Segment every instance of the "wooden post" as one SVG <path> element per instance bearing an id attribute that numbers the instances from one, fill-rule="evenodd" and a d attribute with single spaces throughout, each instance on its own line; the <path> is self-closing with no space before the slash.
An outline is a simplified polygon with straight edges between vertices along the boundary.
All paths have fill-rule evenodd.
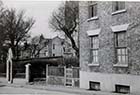
<path id="1" fill-rule="evenodd" d="M 48 85 L 48 64 L 46 64 L 46 82 Z"/>
<path id="2" fill-rule="evenodd" d="M 26 69 L 26 83 L 29 83 L 30 81 L 31 76 L 30 75 L 30 69 L 31 63 L 30 65 L 29 63 L 25 65 Z"/>

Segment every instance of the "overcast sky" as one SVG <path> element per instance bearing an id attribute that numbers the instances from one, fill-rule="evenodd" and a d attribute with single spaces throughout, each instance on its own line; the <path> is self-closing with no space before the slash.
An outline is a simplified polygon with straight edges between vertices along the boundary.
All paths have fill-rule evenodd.
<path id="1" fill-rule="evenodd" d="M 24 9 L 26 12 L 26 14 L 25 15 L 29 17 L 33 17 L 36 21 L 36 24 L 35 22 L 34 26 L 31 31 L 31 35 L 32 37 L 38 35 L 42 33 L 43 35 L 44 33 L 44 36 L 48 38 L 53 36 L 55 35 L 53 31 L 53 34 L 52 32 L 48 25 L 48 21 L 52 12 L 56 9 L 58 8 L 62 1 L 46 1 L 42 0 L 44 1 L 34 0 L 2 0 L 5 6 L 9 8 L 17 8 L 15 9 L 20 10 Z"/>

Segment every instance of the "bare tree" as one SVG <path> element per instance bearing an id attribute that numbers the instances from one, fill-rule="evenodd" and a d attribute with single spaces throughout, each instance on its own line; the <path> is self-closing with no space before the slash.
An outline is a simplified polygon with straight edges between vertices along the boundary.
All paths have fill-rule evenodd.
<path id="1" fill-rule="evenodd" d="M 65 34 L 69 39 L 71 41 L 72 47 L 76 52 L 77 57 L 79 57 L 79 50 L 78 46 L 77 46 L 75 41 L 72 35 L 73 33 L 77 31 L 78 23 L 78 2 L 76 1 L 66 1 L 64 5 L 63 3 L 55 12 L 54 11 L 49 22 L 50 27 L 56 31 L 61 31 L 65 33 Z"/>
<path id="2" fill-rule="evenodd" d="M 4 60 L 6 59 L 7 55 L 6 51 L 7 53 L 7 46 L 6 48 L 4 43 L 5 43 L 6 36 L 6 32 L 3 30 L 5 30 L 4 25 L 5 27 L 4 22 L 5 22 L 4 18 L 6 11 L 3 5 L 3 2 L 0 0 L 0 63 L 4 63 L 5 61 Z"/>
<path id="3" fill-rule="evenodd" d="M 3 44 L 5 39 L 5 32 L 3 31 L 4 29 L 3 25 L 4 27 L 3 23 L 4 25 L 4 19 L 5 9 L 4 9 L 2 1 L 0 1 L 0 36 L 1 34 L 0 41 L 0 48 Z"/>
<path id="4" fill-rule="evenodd" d="M 30 46 L 31 54 L 31 56 L 36 58 L 39 57 L 40 51 L 46 47 L 47 42 L 43 35 L 41 34 L 40 36 L 36 36 L 32 38 Z"/>
<path id="5" fill-rule="evenodd" d="M 4 15 L 4 31 L 6 34 L 6 39 L 11 42 L 9 43 L 12 48 L 15 58 L 17 59 L 18 57 L 19 46 L 21 42 L 27 40 L 25 39 L 30 36 L 29 35 L 28 33 L 32 27 L 35 22 L 36 21 L 32 19 L 34 18 L 29 18 L 27 19 L 24 15 L 24 11 L 21 11 L 17 13 L 15 9 L 7 9 L 5 14 Z"/>

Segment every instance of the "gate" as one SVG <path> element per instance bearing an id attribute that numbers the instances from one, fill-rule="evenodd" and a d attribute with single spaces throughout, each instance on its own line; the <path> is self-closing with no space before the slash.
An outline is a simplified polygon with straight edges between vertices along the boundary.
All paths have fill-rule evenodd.
<path id="1" fill-rule="evenodd" d="M 66 68 L 66 74 L 65 72 L 66 78 L 65 76 L 66 80 L 65 86 L 78 87 L 79 87 L 79 67 L 74 67 L 70 68 Z"/>
<path id="2" fill-rule="evenodd" d="M 73 86 L 73 82 L 72 79 L 73 81 L 72 77 L 73 73 L 72 75 L 72 68 L 66 68 L 66 74 L 65 72 L 66 76 L 66 80 L 65 78 L 66 82 L 65 85 L 68 86 Z"/>
<path id="3" fill-rule="evenodd" d="M 47 84 L 52 85 L 58 85 L 72 87 L 79 87 L 79 67 L 74 67 L 70 68 L 62 67 L 49 66 L 45 66 L 47 67 L 46 70 L 46 76 Z"/>

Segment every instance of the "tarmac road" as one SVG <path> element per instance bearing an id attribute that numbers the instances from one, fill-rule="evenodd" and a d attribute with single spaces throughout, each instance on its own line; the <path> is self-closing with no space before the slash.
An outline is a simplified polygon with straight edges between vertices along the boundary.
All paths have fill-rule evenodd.
<path id="1" fill-rule="evenodd" d="M 9 87 L 5 85 L 0 85 L 0 94 L 26 94 L 30 95 L 30 94 L 43 95 L 41 94 L 48 95 L 79 95 L 77 94 L 73 94 L 62 92 L 53 91 L 43 90 L 34 89 L 26 88 L 21 88 L 13 87 Z"/>
<path id="2" fill-rule="evenodd" d="M 127 94 L 113 93 L 109 92 L 97 91 L 91 91 L 83 89 L 77 88 L 62 87 L 60 86 L 54 86 L 46 85 L 48 86 L 37 85 L 33 85 L 25 84 L 24 80 L 22 79 L 14 79 L 14 83 L 12 84 L 8 84 L 6 78 L 1 78 L 0 76 L 0 95 L 8 95 L 6 94 L 10 95 L 8 94 L 17 95 L 43 95 L 41 94 L 46 95 L 140 95 L 140 94 Z"/>

